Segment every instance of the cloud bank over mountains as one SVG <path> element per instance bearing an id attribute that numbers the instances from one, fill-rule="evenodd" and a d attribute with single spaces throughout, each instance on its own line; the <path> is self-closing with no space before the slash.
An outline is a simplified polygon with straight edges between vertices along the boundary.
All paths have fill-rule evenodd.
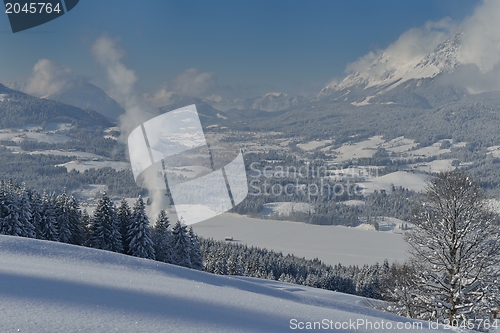
<path id="1" fill-rule="evenodd" d="M 209 95 L 217 89 L 217 74 L 214 72 L 202 72 L 196 68 L 190 68 L 183 71 L 170 81 L 166 83 L 158 91 L 151 95 L 147 94 L 144 95 L 144 100 L 149 103 L 153 107 L 159 107 L 168 105 L 174 102 L 176 95 L 181 95 L 190 97 L 203 98 Z"/>
<path id="2" fill-rule="evenodd" d="M 473 93 L 500 89 L 500 2 L 492 0 L 485 0 L 474 10 L 473 14 L 467 17 L 461 22 L 454 22 L 448 18 L 444 18 L 436 22 L 428 22 L 422 27 L 410 29 L 404 33 L 393 43 L 384 49 L 373 51 L 347 65 L 345 72 L 348 76 L 344 78 L 333 78 L 325 90 L 342 90 L 355 85 L 363 85 L 367 87 L 378 86 L 397 85 L 410 79 L 431 78 L 443 73 L 447 73 L 446 77 L 439 79 L 444 83 L 450 83 L 463 86 Z"/>

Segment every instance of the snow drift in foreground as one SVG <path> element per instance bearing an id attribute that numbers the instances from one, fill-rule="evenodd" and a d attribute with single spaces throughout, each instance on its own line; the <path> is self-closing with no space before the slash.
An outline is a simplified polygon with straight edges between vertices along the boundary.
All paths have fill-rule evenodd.
<path id="1" fill-rule="evenodd" d="M 366 308 L 363 298 L 344 294 L 267 280 L 239 277 L 219 276 L 152 261 L 104 251 L 45 241 L 0 235 L 0 332 L 11 332 L 166 332 L 287 332 L 299 330 L 301 323 L 326 320 L 334 327 L 336 322 L 344 325 L 344 331 L 371 332 L 376 330 L 362 325 L 352 330 L 352 323 L 370 322 L 374 325 L 393 325 L 392 329 L 378 329 L 377 332 L 394 331 L 398 322 L 412 322 L 408 319 Z M 446 330 L 428 329 L 428 323 L 424 322 L 423 329 L 413 329 L 419 332 L 438 332 Z"/>

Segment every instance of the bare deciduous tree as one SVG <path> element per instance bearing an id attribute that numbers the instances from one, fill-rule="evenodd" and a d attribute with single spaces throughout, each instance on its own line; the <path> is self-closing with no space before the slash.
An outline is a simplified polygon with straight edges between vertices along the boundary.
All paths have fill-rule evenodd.
<path id="1" fill-rule="evenodd" d="M 410 298 L 416 303 L 412 308 L 414 316 L 424 319 L 440 320 L 444 322 L 488 317 L 492 308 L 499 306 L 498 286 L 500 250 L 497 214 L 488 209 L 486 198 L 479 183 L 463 172 L 459 171 L 452 171 L 439 174 L 429 181 L 425 200 L 414 215 L 412 222 L 417 226 L 404 237 L 409 244 L 411 257 L 410 262 L 414 276 L 413 294 Z"/>

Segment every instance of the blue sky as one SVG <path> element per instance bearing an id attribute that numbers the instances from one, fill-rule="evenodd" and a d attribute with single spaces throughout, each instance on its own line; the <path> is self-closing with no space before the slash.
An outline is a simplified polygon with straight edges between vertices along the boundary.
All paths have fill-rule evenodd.
<path id="1" fill-rule="evenodd" d="M 447 16 L 458 23 L 471 14 L 480 1 L 464 0 L 426 0 L 412 1 L 390 0 L 306 0 L 302 1 L 286 0 L 217 1 L 121 0 L 80 0 L 79 5 L 72 11 L 56 20 L 24 32 L 12 34 L 6 14 L 0 15 L 0 81 L 30 76 L 34 65 L 41 59 L 50 59 L 55 65 L 70 69 L 73 75 L 82 76 L 106 90 L 108 85 L 105 74 L 91 52 L 92 46 L 99 37 L 105 35 L 113 39 L 126 55 L 122 60 L 127 67 L 135 71 L 138 78 L 136 88 L 138 92 L 153 94 L 162 87 L 172 88 L 187 69 L 194 68 L 210 82 L 203 93 L 214 93 L 230 97 L 249 97 L 271 91 L 308 94 L 317 93 L 331 78 L 342 76 L 347 64 L 372 51 L 385 48 L 407 30 L 422 26 L 428 21 L 437 21 Z"/>

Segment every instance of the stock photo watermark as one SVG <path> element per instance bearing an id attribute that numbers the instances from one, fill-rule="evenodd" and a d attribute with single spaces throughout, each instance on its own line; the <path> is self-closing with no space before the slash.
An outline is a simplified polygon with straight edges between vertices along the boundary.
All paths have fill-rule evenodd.
<path id="1" fill-rule="evenodd" d="M 210 152 L 195 104 L 168 112 L 149 120 L 137 127 L 129 134 L 128 141 L 129 152 L 134 179 L 139 186 L 155 191 L 167 191 L 166 179 L 170 185 L 169 174 L 164 168 L 170 158 L 188 155 L 194 149 L 206 149 Z M 228 211 L 244 200 L 248 193 L 248 186 L 244 161 L 242 152 L 240 150 L 236 157 L 229 163 L 210 173 L 191 180 L 169 186 L 169 191 L 172 198 L 177 215 L 187 224 L 193 224 L 213 217 Z"/>
<path id="2" fill-rule="evenodd" d="M 347 168 L 319 166 L 312 167 L 308 165 L 297 166 L 272 166 L 268 165 L 262 168 L 260 162 L 254 162 L 250 164 L 249 175 L 250 179 L 249 184 L 249 196 L 270 196 L 277 197 L 281 196 L 306 198 L 310 202 L 313 198 L 321 196 L 335 197 L 348 196 L 362 196 L 365 191 L 365 187 L 357 181 L 378 177 L 378 168 L 370 166 L 359 166 Z"/>

